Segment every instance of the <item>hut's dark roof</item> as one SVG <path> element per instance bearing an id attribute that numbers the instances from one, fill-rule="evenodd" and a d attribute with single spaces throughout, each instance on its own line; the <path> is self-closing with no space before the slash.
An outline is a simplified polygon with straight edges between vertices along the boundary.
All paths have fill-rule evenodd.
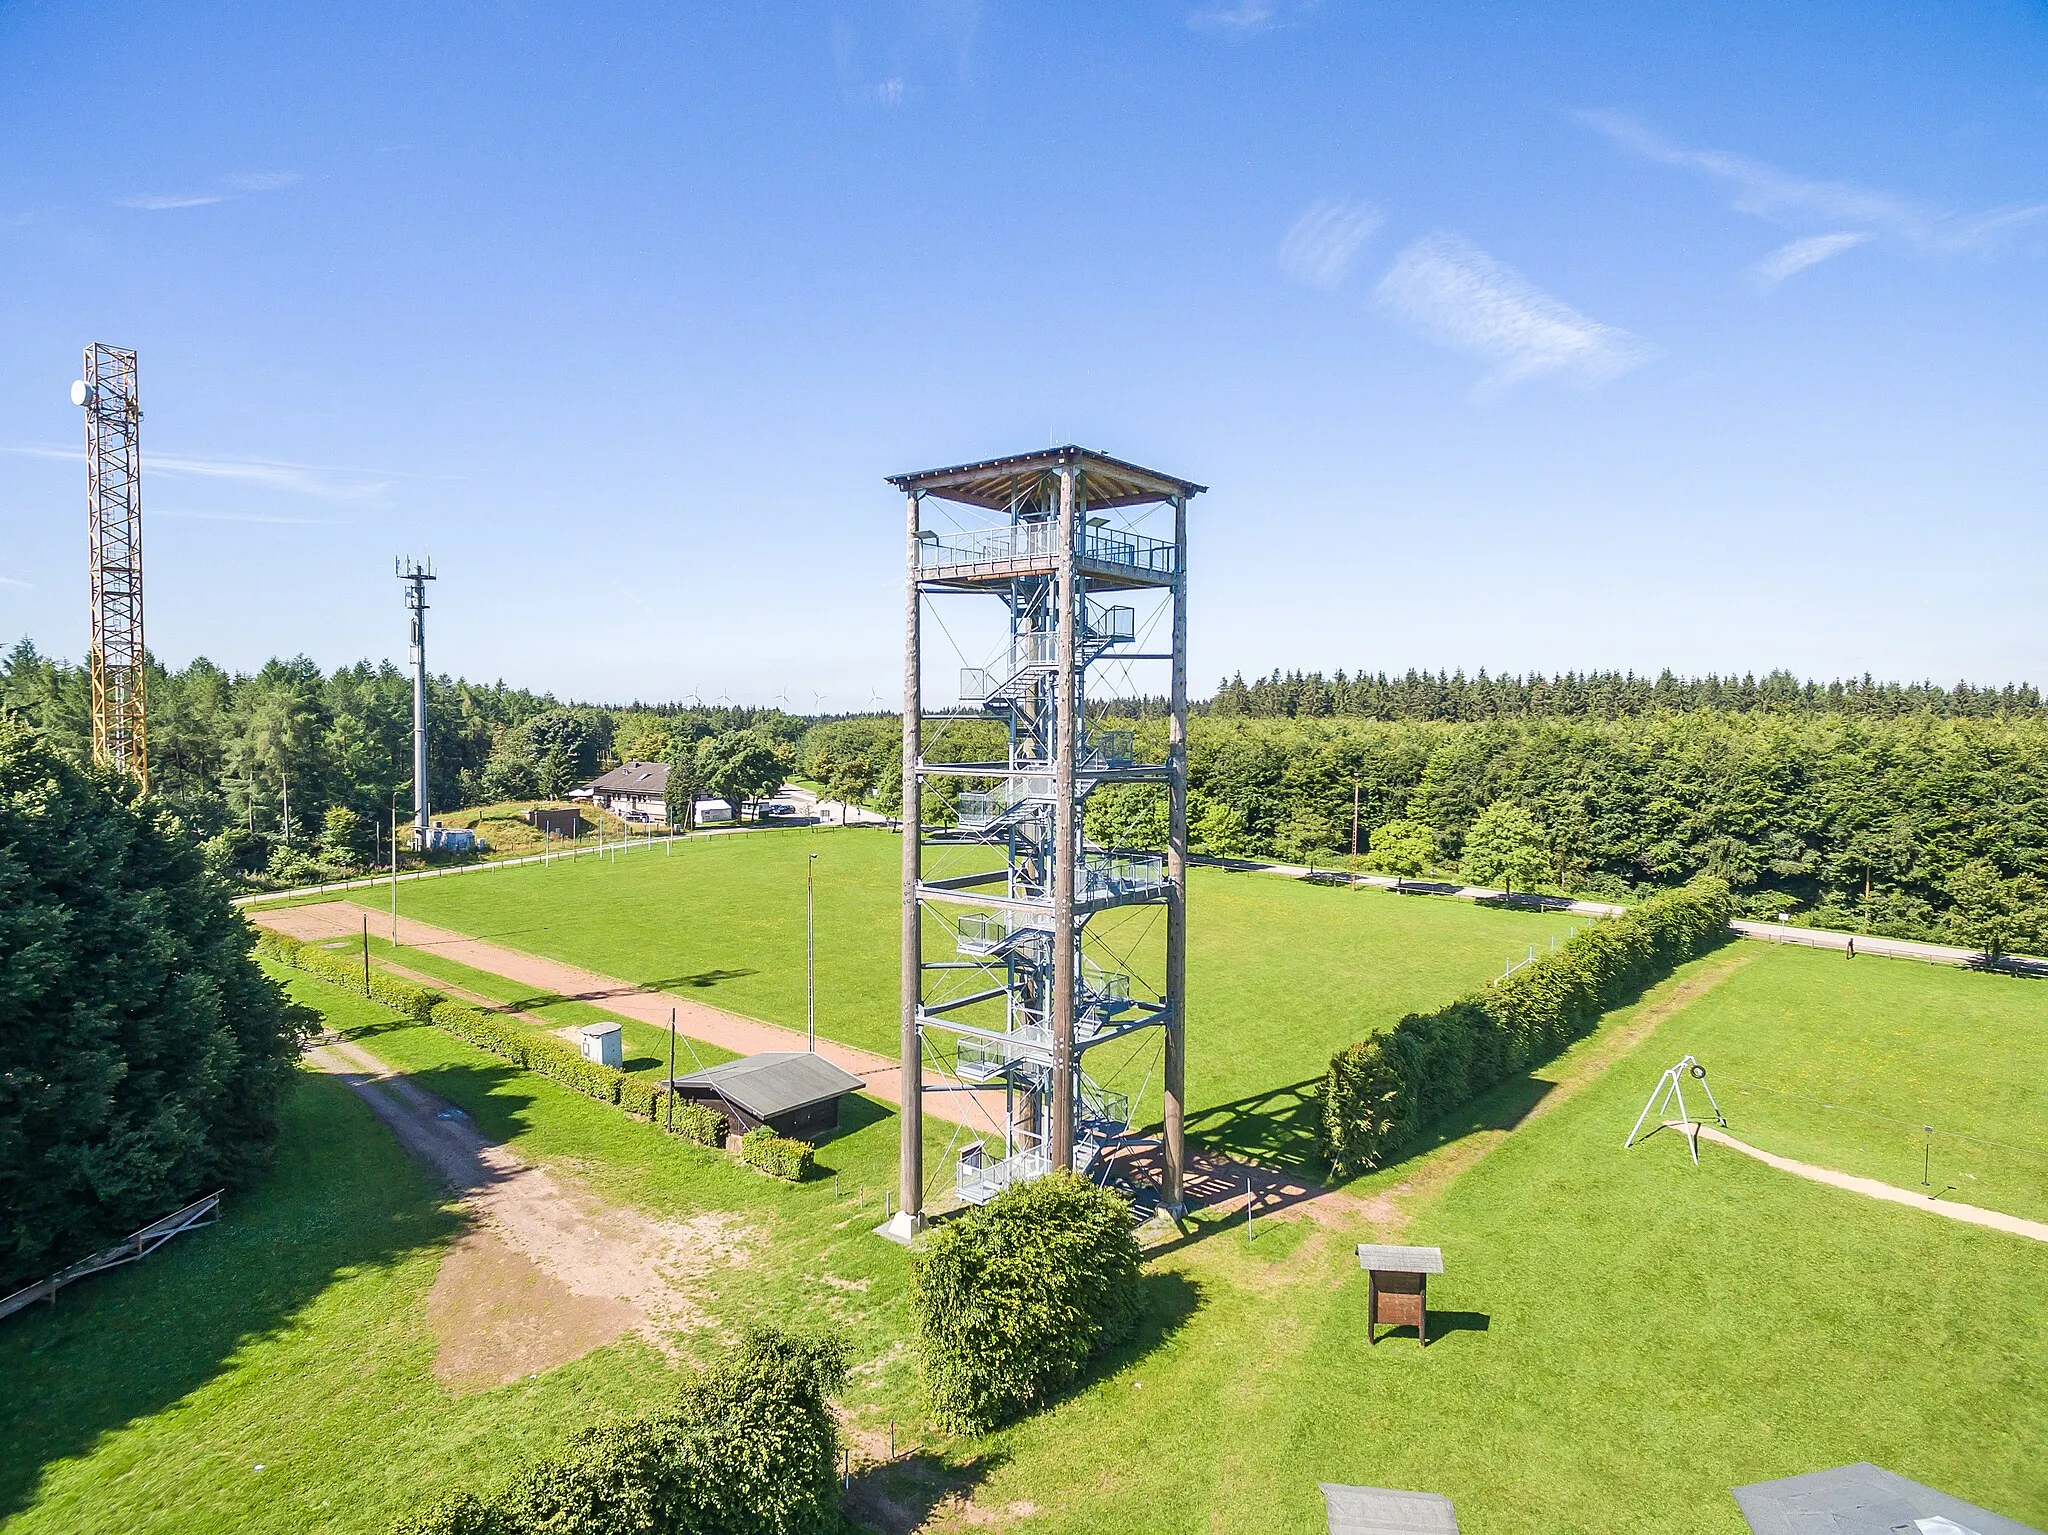
<path id="1" fill-rule="evenodd" d="M 1043 476 L 1069 465 L 1081 469 L 1088 508 L 1132 505 L 1203 493 L 1207 487 L 1071 444 L 1014 456 L 892 476 L 887 481 L 898 488 L 1004 512 L 1037 496 Z"/>
<path id="2" fill-rule="evenodd" d="M 583 786 L 592 792 L 664 795 L 671 769 L 667 763 L 627 761 Z"/>
<path id="3" fill-rule="evenodd" d="M 722 1064 L 677 1079 L 677 1086 L 706 1086 L 758 1119 L 768 1119 L 825 1102 L 861 1088 L 862 1080 L 815 1053 L 793 1052 L 766 1052 Z"/>
<path id="4" fill-rule="evenodd" d="M 1813 1530 L 1827 1530 L 1833 1535 L 1891 1535 L 1895 1531 L 1927 1531 L 1944 1527 L 1932 1523 L 1939 1518 L 1976 1535 L 2043 1535 L 2038 1530 L 1948 1495 L 1866 1462 L 1735 1488 L 1732 1493 L 1754 1535 L 1800 1535 Z"/>

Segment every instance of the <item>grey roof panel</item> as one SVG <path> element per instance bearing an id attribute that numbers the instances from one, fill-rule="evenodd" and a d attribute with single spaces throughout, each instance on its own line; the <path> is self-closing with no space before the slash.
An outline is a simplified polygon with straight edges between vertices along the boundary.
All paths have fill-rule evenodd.
<path id="1" fill-rule="evenodd" d="M 665 794 L 670 768 L 668 764 L 630 761 L 601 775 L 583 786 L 591 791 L 615 793 Z"/>
<path id="2" fill-rule="evenodd" d="M 1356 1250 L 1361 1268 L 1382 1271 L 1434 1274 L 1444 1273 L 1443 1257 L 1440 1248 L 1429 1247 L 1358 1244 Z"/>
<path id="3" fill-rule="evenodd" d="M 1457 1535 L 1458 1527 L 1451 1500 L 1436 1494 L 1324 1483 L 1320 1485 L 1325 1498 L 1329 1535 Z"/>
<path id="4" fill-rule="evenodd" d="M 1732 1489 L 1733 1495 L 1754 1535 L 1894 1535 L 1937 1535 L 1943 1528 L 1931 1522 L 1941 1517 L 1973 1535 L 2043 1535 L 2038 1530 L 1930 1488 L 1875 1465 L 1865 1462 Z"/>
<path id="5" fill-rule="evenodd" d="M 680 1084 L 706 1085 L 756 1118 L 766 1119 L 811 1106 L 863 1088 L 862 1080 L 821 1056 L 810 1052 L 766 1052 L 716 1066 L 677 1079 Z"/>

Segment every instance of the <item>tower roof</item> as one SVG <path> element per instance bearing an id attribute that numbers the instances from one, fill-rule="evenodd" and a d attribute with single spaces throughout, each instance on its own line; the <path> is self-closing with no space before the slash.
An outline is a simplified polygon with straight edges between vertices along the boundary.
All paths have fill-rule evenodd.
<path id="1" fill-rule="evenodd" d="M 1077 467 L 1083 475 L 1087 506 L 1093 508 L 1129 505 L 1203 493 L 1206 487 L 1069 443 L 1035 452 L 950 467 L 890 476 L 888 482 L 900 489 L 997 510 L 1007 510 L 1030 498 L 1044 477 L 1063 467 Z"/>

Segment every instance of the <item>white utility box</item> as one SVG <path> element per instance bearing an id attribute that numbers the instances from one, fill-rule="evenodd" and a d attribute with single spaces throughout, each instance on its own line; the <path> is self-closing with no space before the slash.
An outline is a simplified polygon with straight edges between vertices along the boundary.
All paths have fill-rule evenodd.
<path id="1" fill-rule="evenodd" d="M 623 1059 L 621 1027 L 615 1023 L 602 1023 L 584 1026 L 580 1031 L 581 1054 L 585 1060 L 614 1068 L 621 1068 Z"/>

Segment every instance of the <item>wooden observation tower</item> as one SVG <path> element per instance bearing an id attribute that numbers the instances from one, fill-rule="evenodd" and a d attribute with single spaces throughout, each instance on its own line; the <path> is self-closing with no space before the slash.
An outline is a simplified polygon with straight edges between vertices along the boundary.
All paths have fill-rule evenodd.
<path id="1" fill-rule="evenodd" d="M 903 788 L 900 1207 L 888 1234 L 907 1239 L 923 1223 L 923 1093 L 967 1091 L 1003 1105 L 1000 1158 L 973 1147 L 954 1171 L 959 1198 L 975 1203 L 1061 1166 L 1088 1173 L 1112 1147 L 1130 1142 L 1132 1113 L 1145 1082 L 1100 1083 L 1086 1070 L 1090 1053 L 1123 1040 L 1122 1066 L 1143 1055 L 1139 1031 L 1157 1030 L 1156 1076 L 1163 1090 L 1162 1200 L 1179 1207 L 1183 1170 L 1186 792 L 1186 511 L 1202 486 L 1073 446 L 890 478 L 908 501 Z M 923 619 L 944 598 L 978 609 L 993 652 L 980 667 L 962 663 L 957 703 L 925 709 Z M 1105 672 L 1129 678 L 1136 663 L 1169 664 L 1169 730 L 1165 761 L 1138 761 L 1131 731 L 1102 726 Z M 1099 845 L 1084 834 L 1089 797 L 1109 785 L 1151 785 L 1166 802 L 1165 852 Z M 1131 921 L 1101 923 L 1106 913 L 1146 905 L 1165 912 L 1164 959 L 1149 985 L 1131 962 Z M 1170 644 L 1146 650 L 1161 620 L 1170 616 Z M 1160 513 L 1159 537 L 1134 530 Z M 943 526 L 927 526 L 925 511 L 942 511 Z"/>

